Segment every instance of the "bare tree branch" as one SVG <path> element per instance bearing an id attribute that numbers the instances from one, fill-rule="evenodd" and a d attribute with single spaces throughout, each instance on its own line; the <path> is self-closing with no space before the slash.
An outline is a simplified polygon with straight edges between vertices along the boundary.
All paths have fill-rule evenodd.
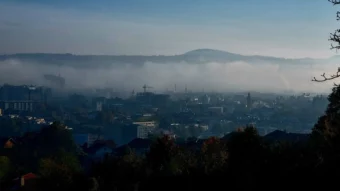
<path id="1" fill-rule="evenodd" d="M 334 33 L 330 33 L 329 41 L 331 41 L 334 43 L 331 43 L 331 48 L 329 49 L 335 49 L 336 51 L 340 49 L 340 29 L 336 29 Z M 321 75 L 322 79 L 318 79 L 314 77 L 313 77 L 312 81 L 319 82 L 324 82 L 326 81 L 335 79 L 340 77 L 340 66 L 335 74 L 328 76 L 324 73 Z M 334 5 L 340 5 L 340 0 L 327 0 L 330 2 Z M 337 11 L 336 16 L 337 20 L 340 20 L 340 11 Z M 335 86 L 339 86 L 338 85 L 334 83 Z M 336 45 L 332 44 L 335 43 Z"/>
<path id="2" fill-rule="evenodd" d="M 337 20 L 340 20 L 340 11 L 337 11 L 337 16 L 336 14 Z"/>
<path id="3" fill-rule="evenodd" d="M 339 45 L 333 46 L 335 45 L 331 44 L 331 49 L 340 49 L 340 29 L 337 29 L 334 33 L 330 33 L 329 41 L 332 41 L 338 44 Z"/>
<path id="4" fill-rule="evenodd" d="M 321 76 L 323 79 L 316 79 L 316 77 L 315 77 L 311 80 L 317 82 L 322 82 L 335 79 L 340 77 L 340 68 L 339 66 L 337 73 L 329 76 L 328 78 L 324 72 Z M 335 82 L 334 85 L 336 85 Z"/>
<path id="5" fill-rule="evenodd" d="M 336 5 L 340 4 L 340 0 L 327 0 L 330 2 L 334 5 Z"/>

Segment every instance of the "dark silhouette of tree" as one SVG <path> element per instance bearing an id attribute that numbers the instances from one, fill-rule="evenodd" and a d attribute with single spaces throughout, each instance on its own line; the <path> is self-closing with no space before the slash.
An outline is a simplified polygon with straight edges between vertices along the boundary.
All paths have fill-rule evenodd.
<path id="1" fill-rule="evenodd" d="M 321 135 L 328 141 L 335 141 L 335 140 L 340 138 L 340 86 L 336 86 L 332 89 L 332 93 L 328 96 L 329 103 L 324 116 L 320 117 L 317 123 L 313 129 L 314 133 L 317 133 Z"/>
<path id="2" fill-rule="evenodd" d="M 88 182 L 89 180 L 89 191 L 99 191 L 100 190 L 99 185 L 97 179 L 92 177 L 93 178 L 89 178 Z"/>
<path id="3" fill-rule="evenodd" d="M 206 173 L 210 174 L 211 173 L 225 170 L 225 169 L 227 162 L 228 154 L 226 145 L 217 138 L 215 137 L 211 137 L 208 139 L 203 143 L 201 153 L 202 151 L 202 160 L 204 168 Z"/>
<path id="4" fill-rule="evenodd" d="M 12 170 L 11 168 L 11 164 L 10 159 L 6 156 L 0 156 L 0 191 L 1 189 L 2 184 L 1 184 L 3 180 L 7 178 L 8 177 L 5 177 L 9 175 L 11 170 Z"/>
<path id="5" fill-rule="evenodd" d="M 98 163 L 93 166 L 91 176 L 97 180 L 98 186 L 101 190 L 133 190 L 131 188 L 136 186 L 141 179 L 146 176 L 144 170 L 144 161 L 138 156 L 132 150 L 127 148 L 127 151 L 124 156 L 120 157 L 110 157 L 101 162 Z"/>
<path id="6" fill-rule="evenodd" d="M 241 184 L 241 186 L 244 181 L 248 183 L 243 185 L 246 186 L 247 184 L 251 184 L 253 185 L 258 182 L 258 178 L 255 174 L 261 173 L 261 169 L 265 164 L 266 159 L 264 152 L 265 152 L 264 147 L 262 140 L 257 131 L 255 127 L 251 126 L 247 126 L 247 127 L 240 129 L 231 136 L 227 143 L 228 149 L 228 162 L 229 170 L 235 179 L 235 182 L 242 181 L 238 183 Z"/>
<path id="7" fill-rule="evenodd" d="M 75 182 L 75 178 L 76 174 L 80 169 L 80 166 L 76 158 L 72 158 L 72 156 L 68 156 L 63 158 L 58 161 L 52 159 L 46 158 L 48 159 L 41 159 L 40 164 L 39 173 L 41 177 L 39 180 L 39 188 L 42 190 L 47 190 L 45 189 L 52 190 L 50 189 L 57 190 L 70 190 L 70 189 Z"/>
<path id="8" fill-rule="evenodd" d="M 63 158 L 63 157 L 71 155 L 74 156 L 77 154 L 77 148 L 73 140 L 72 135 L 70 131 L 66 129 L 64 125 L 59 123 L 53 123 L 51 126 L 43 127 L 39 133 L 26 133 L 13 148 L 9 156 L 11 161 L 15 164 L 20 164 L 16 166 L 18 166 L 20 173 L 35 172 L 39 167 L 39 160 L 45 158 L 49 158 L 54 160 Z"/>
<path id="9" fill-rule="evenodd" d="M 175 156 L 178 155 L 179 150 L 173 139 L 169 136 L 165 135 L 157 140 L 154 144 L 152 144 L 150 149 L 148 153 L 146 154 L 147 162 L 151 169 L 156 173 L 176 173 L 180 168 L 176 162 L 176 160 Z"/>
<path id="10" fill-rule="evenodd" d="M 318 121 L 315 125 L 311 136 L 311 140 L 310 140 L 313 145 L 313 147 L 319 158 L 318 165 L 322 164 L 325 168 L 340 169 L 340 166 L 337 161 L 340 160 L 340 86 L 335 86 L 332 91 L 328 98 L 329 104 L 326 110 L 325 115 L 321 116 Z"/>

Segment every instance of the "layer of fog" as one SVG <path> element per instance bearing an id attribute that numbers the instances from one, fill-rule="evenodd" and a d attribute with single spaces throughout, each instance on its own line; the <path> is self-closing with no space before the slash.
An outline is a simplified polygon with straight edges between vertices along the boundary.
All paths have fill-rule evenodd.
<path id="1" fill-rule="evenodd" d="M 150 62 L 144 63 L 143 67 L 134 67 L 130 65 L 123 65 L 122 67 L 109 69 L 76 69 L 65 65 L 61 67 L 50 65 L 46 63 L 23 63 L 17 60 L 7 60 L 0 63 L 0 84 L 4 83 L 18 85 L 26 84 L 41 85 L 48 85 L 42 76 L 45 74 L 61 75 L 66 81 L 65 90 L 76 90 L 88 88 L 113 88 L 119 91 L 134 92 L 143 91 L 142 86 L 146 84 L 153 87 L 152 91 L 157 92 L 162 92 L 166 90 L 173 91 L 176 83 L 177 91 L 184 91 L 186 85 L 189 91 L 217 91 L 221 92 L 228 91 L 246 91 L 279 92 L 291 91 L 298 92 L 323 93 L 330 92 L 333 82 L 321 83 L 311 82 L 312 76 L 319 76 L 324 72 L 332 74 L 337 70 L 337 66 L 332 64 L 316 65 L 312 67 L 292 66 L 283 68 L 276 64 L 253 64 L 242 62 L 197 64 L 175 63 L 159 64 Z"/>

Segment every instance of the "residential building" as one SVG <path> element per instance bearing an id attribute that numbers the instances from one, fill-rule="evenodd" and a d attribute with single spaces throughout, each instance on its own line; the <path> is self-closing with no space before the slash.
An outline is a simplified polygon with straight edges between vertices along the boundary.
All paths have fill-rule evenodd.
<path id="1" fill-rule="evenodd" d="M 208 109 L 210 113 L 217 114 L 223 114 L 224 110 L 224 108 L 222 107 L 209 107 Z"/>
<path id="2" fill-rule="evenodd" d="M 32 173 L 27 173 L 29 174 L 26 174 L 13 180 L 14 184 L 14 185 L 11 190 L 35 190 L 38 188 L 36 187 L 38 176 Z"/>
<path id="3" fill-rule="evenodd" d="M 113 141 L 107 140 L 108 141 L 102 140 L 101 140 L 94 142 L 94 144 L 92 146 L 85 150 L 92 159 L 93 160 L 98 161 L 103 160 L 106 155 L 111 155 L 115 147 L 115 143 Z"/>
<path id="4" fill-rule="evenodd" d="M 36 106 L 38 102 L 34 101 L 26 100 L 9 100 L 11 101 L 0 100 L 0 107 L 4 109 L 5 110 L 25 111 L 29 111 L 32 112 Z"/>
<path id="5" fill-rule="evenodd" d="M 92 146 L 94 142 L 99 140 L 103 140 L 103 136 L 91 134 L 89 133 L 87 134 L 74 134 L 73 136 L 76 144 L 80 146 L 84 146 L 82 145 L 87 144 L 87 148 L 88 147 Z"/>
<path id="6" fill-rule="evenodd" d="M 12 148 L 16 143 L 16 141 L 12 138 L 8 138 L 0 140 L 3 147 L 4 148 Z"/>
<path id="7" fill-rule="evenodd" d="M 127 151 L 131 149 L 133 151 L 138 155 L 143 155 L 147 152 L 148 152 L 152 143 L 153 142 L 149 139 L 145 139 L 135 138 L 127 144 L 119 147 L 114 150 L 114 154 L 117 156 L 121 156 L 125 154 L 126 152 Z"/>
<path id="8" fill-rule="evenodd" d="M 143 139 L 148 138 L 149 133 L 151 133 L 156 127 L 156 122 L 154 121 L 145 121 L 141 122 L 133 122 L 133 124 L 138 125 L 137 128 L 137 136 L 135 137 L 140 138 L 142 138 Z"/>
<path id="9" fill-rule="evenodd" d="M 138 126 L 137 129 L 137 138 L 146 139 L 147 139 L 149 135 L 154 129 L 154 127 L 148 126 Z"/>
<path id="10" fill-rule="evenodd" d="M 96 103 L 96 111 L 102 111 L 102 107 L 103 103 L 99 101 L 97 102 Z"/>
<path id="11" fill-rule="evenodd" d="M 156 122 L 154 121 L 146 121 L 144 122 L 133 122 L 133 124 L 142 126 L 151 127 L 155 128 L 156 126 Z"/>

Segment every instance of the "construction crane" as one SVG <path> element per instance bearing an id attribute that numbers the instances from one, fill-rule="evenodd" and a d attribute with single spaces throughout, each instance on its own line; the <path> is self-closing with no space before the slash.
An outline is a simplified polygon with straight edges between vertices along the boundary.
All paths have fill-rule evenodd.
<path id="1" fill-rule="evenodd" d="M 153 88 L 154 87 L 147 86 L 145 83 L 144 86 L 142 87 L 144 90 L 144 94 L 148 88 L 149 89 Z"/>

